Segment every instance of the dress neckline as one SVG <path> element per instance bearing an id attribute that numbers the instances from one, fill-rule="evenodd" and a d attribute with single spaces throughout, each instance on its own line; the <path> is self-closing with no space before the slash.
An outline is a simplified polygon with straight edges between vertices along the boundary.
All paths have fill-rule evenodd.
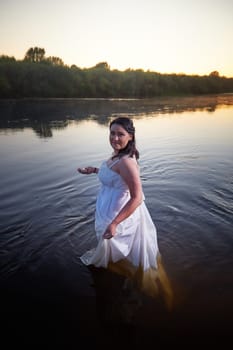
<path id="1" fill-rule="evenodd" d="M 108 161 L 106 162 L 109 169 L 110 169 L 116 164 L 120 161 L 120 158 L 118 158 L 115 160 L 110 164 L 108 164 Z"/>

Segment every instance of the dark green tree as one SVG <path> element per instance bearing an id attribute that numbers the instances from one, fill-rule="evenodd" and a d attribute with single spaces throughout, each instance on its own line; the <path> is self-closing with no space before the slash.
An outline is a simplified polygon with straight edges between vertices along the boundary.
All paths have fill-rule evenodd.
<path id="1" fill-rule="evenodd" d="M 98 68 L 103 69 L 110 70 L 110 67 L 107 62 L 99 62 L 101 63 L 97 63 L 94 68 Z"/>
<path id="2" fill-rule="evenodd" d="M 210 76 L 219 77 L 220 75 L 218 71 L 213 71 L 208 75 Z"/>
<path id="3" fill-rule="evenodd" d="M 34 48 L 30 48 L 26 53 L 24 59 L 24 60 L 36 63 L 40 62 L 44 59 L 45 55 L 45 50 L 43 48 L 35 47 Z"/>
<path id="4" fill-rule="evenodd" d="M 64 63 L 61 58 L 53 56 L 48 56 L 50 57 L 46 58 L 46 61 L 54 65 L 58 65 L 63 66 L 64 64 Z"/>

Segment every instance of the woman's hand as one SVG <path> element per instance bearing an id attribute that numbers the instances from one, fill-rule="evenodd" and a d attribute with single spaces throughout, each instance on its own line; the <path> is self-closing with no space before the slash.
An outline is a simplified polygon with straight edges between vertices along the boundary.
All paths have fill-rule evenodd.
<path id="1" fill-rule="evenodd" d="M 116 224 L 112 222 L 106 229 L 103 235 L 103 238 L 106 239 L 111 239 L 116 233 L 116 226 L 117 226 Z"/>
<path id="2" fill-rule="evenodd" d="M 88 167 L 80 168 L 77 169 L 78 172 L 82 174 L 88 174 L 97 173 L 98 171 L 99 170 L 95 167 L 89 166 Z"/>

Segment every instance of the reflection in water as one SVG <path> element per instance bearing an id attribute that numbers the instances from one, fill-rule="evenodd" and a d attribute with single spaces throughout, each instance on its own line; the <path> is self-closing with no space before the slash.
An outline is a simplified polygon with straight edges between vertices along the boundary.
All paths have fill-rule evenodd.
<path id="1" fill-rule="evenodd" d="M 51 137 L 53 136 L 52 131 L 52 129 L 49 124 L 43 123 L 44 122 L 40 122 L 36 123 L 33 123 L 32 128 L 38 136 L 44 138 Z"/>
<path id="2" fill-rule="evenodd" d="M 161 256 L 159 256 L 157 261 L 158 265 L 158 269 L 149 269 L 145 271 L 140 267 L 138 268 L 135 267 L 126 260 L 122 260 L 116 263 L 110 263 L 108 268 L 112 271 L 126 277 L 135 288 L 149 296 L 155 298 L 162 297 L 168 309 L 171 309 L 173 304 L 173 293 L 170 282 L 167 275 L 162 262 Z"/>
<path id="3" fill-rule="evenodd" d="M 55 120 L 38 120 L 30 119 L 32 120 L 26 119 L 12 120 L 12 121 L 2 119 L 4 120 L 0 120 L 0 133 L 2 129 L 2 131 L 7 132 L 7 130 L 15 131 L 16 132 L 20 130 L 24 130 L 26 128 L 31 128 L 39 138 L 49 138 L 53 136 L 53 130 L 57 130 L 66 128 L 69 124 L 71 120 L 65 120 L 67 119 L 57 121 Z"/>
<path id="4" fill-rule="evenodd" d="M 173 297 L 173 293 L 171 285 L 168 277 L 162 262 L 161 256 L 159 256 L 157 260 L 158 266 L 157 270 L 151 268 L 145 271 L 141 267 L 137 268 L 135 267 L 126 260 L 122 260 L 116 263 L 109 263 L 109 269 L 114 272 L 118 274 L 126 277 L 126 281 L 131 288 L 143 293 L 153 298 L 162 297 L 167 308 L 171 310 L 174 302 Z"/>
<path id="5" fill-rule="evenodd" d="M 78 122 L 89 119 L 97 121 L 99 124 L 108 125 L 110 117 L 122 114 L 133 115 L 139 117 L 142 115 L 143 119 L 146 114 L 155 113 L 174 113 L 188 111 L 205 110 L 209 112 L 214 112 L 220 106 L 233 104 L 233 95 L 226 94 L 220 95 L 201 96 L 191 97 L 177 97 L 149 99 L 46 99 L 24 100 L 0 100 L 0 129 L 22 129 L 26 127 L 31 127 L 39 137 L 52 137 L 52 130 L 56 128 L 62 129 L 67 127 L 70 120 L 74 120 Z"/>
<path id="6" fill-rule="evenodd" d="M 157 345 L 164 344 L 174 343 L 171 337 L 173 332 L 177 335 L 176 331 L 180 328 L 173 323 L 174 312 L 173 293 L 170 282 L 164 268 L 160 257 L 158 262 L 159 264 L 159 269 L 154 271 L 150 270 L 145 273 L 130 266 L 124 260 L 120 263 L 110 265 L 108 269 L 94 267 L 88 265 L 88 269 L 91 273 L 94 285 L 96 296 L 96 308 L 98 324 L 102 329 L 100 332 L 100 339 L 102 340 L 101 334 L 107 335 L 110 340 L 114 338 L 114 345 L 127 344 L 130 346 L 143 346 L 148 342 L 155 341 Z M 172 327 L 172 331 L 168 328 Z"/>
<path id="7" fill-rule="evenodd" d="M 99 320 L 104 323 L 116 323 L 131 324 L 138 325 L 140 314 L 145 313 L 145 302 L 152 301 L 157 304 L 157 310 L 163 311 L 165 313 L 172 311 L 173 303 L 173 295 L 172 288 L 161 262 L 157 271 L 151 269 L 145 273 L 140 269 L 137 270 L 131 266 L 131 272 L 129 272 L 128 265 L 126 271 L 125 269 L 124 262 L 113 264 L 107 269 L 90 266 L 88 268 L 92 275 L 96 294 L 96 300 Z M 134 275 L 131 274 L 134 269 Z"/>
<path id="8" fill-rule="evenodd" d="M 66 128 L 68 126 L 69 122 L 68 120 L 63 120 L 61 121 L 55 121 L 47 123 L 44 121 L 40 121 L 36 122 L 32 121 L 31 126 L 32 128 L 39 137 L 44 138 L 52 137 L 53 136 L 52 129 L 57 130 Z"/>

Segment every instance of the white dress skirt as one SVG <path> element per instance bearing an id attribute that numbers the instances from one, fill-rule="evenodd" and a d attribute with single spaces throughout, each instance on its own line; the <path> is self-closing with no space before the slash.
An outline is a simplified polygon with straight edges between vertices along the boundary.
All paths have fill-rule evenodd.
<path id="1" fill-rule="evenodd" d="M 162 285 L 167 285 L 168 281 L 166 277 L 165 272 L 162 268 L 157 240 L 157 231 L 144 201 L 141 204 L 129 217 L 117 225 L 115 236 L 110 239 L 103 239 L 103 233 L 129 199 L 130 195 L 128 187 L 120 175 L 110 168 L 120 159 L 118 159 L 109 166 L 106 161 L 101 164 L 98 175 L 101 185 L 99 192 L 97 196 L 95 218 L 95 229 L 98 243 L 96 247 L 84 253 L 80 258 L 85 265 L 93 265 L 97 267 L 109 268 L 128 277 L 132 277 L 139 276 L 140 282 L 142 289 L 146 289 L 149 294 L 157 294 L 157 283 L 159 278 Z"/>
<path id="2" fill-rule="evenodd" d="M 157 267 L 157 256 L 159 252 L 157 241 L 157 233 L 156 228 L 152 220 L 144 201 L 129 217 L 117 225 L 115 236 L 110 239 L 103 239 L 102 237 L 107 227 L 114 219 L 122 208 L 130 199 L 130 195 L 128 187 L 120 175 L 110 168 L 120 159 L 118 159 L 109 167 L 106 162 L 103 162 L 99 170 L 98 175 L 101 185 L 97 198 L 96 204 L 95 221 L 95 229 L 98 242 L 97 247 L 85 253 L 81 258 L 82 262 L 87 265 L 91 264 L 100 267 L 108 267 L 109 262 L 114 263 L 126 258 L 133 266 L 137 267 L 141 266 L 144 270 Z"/>

